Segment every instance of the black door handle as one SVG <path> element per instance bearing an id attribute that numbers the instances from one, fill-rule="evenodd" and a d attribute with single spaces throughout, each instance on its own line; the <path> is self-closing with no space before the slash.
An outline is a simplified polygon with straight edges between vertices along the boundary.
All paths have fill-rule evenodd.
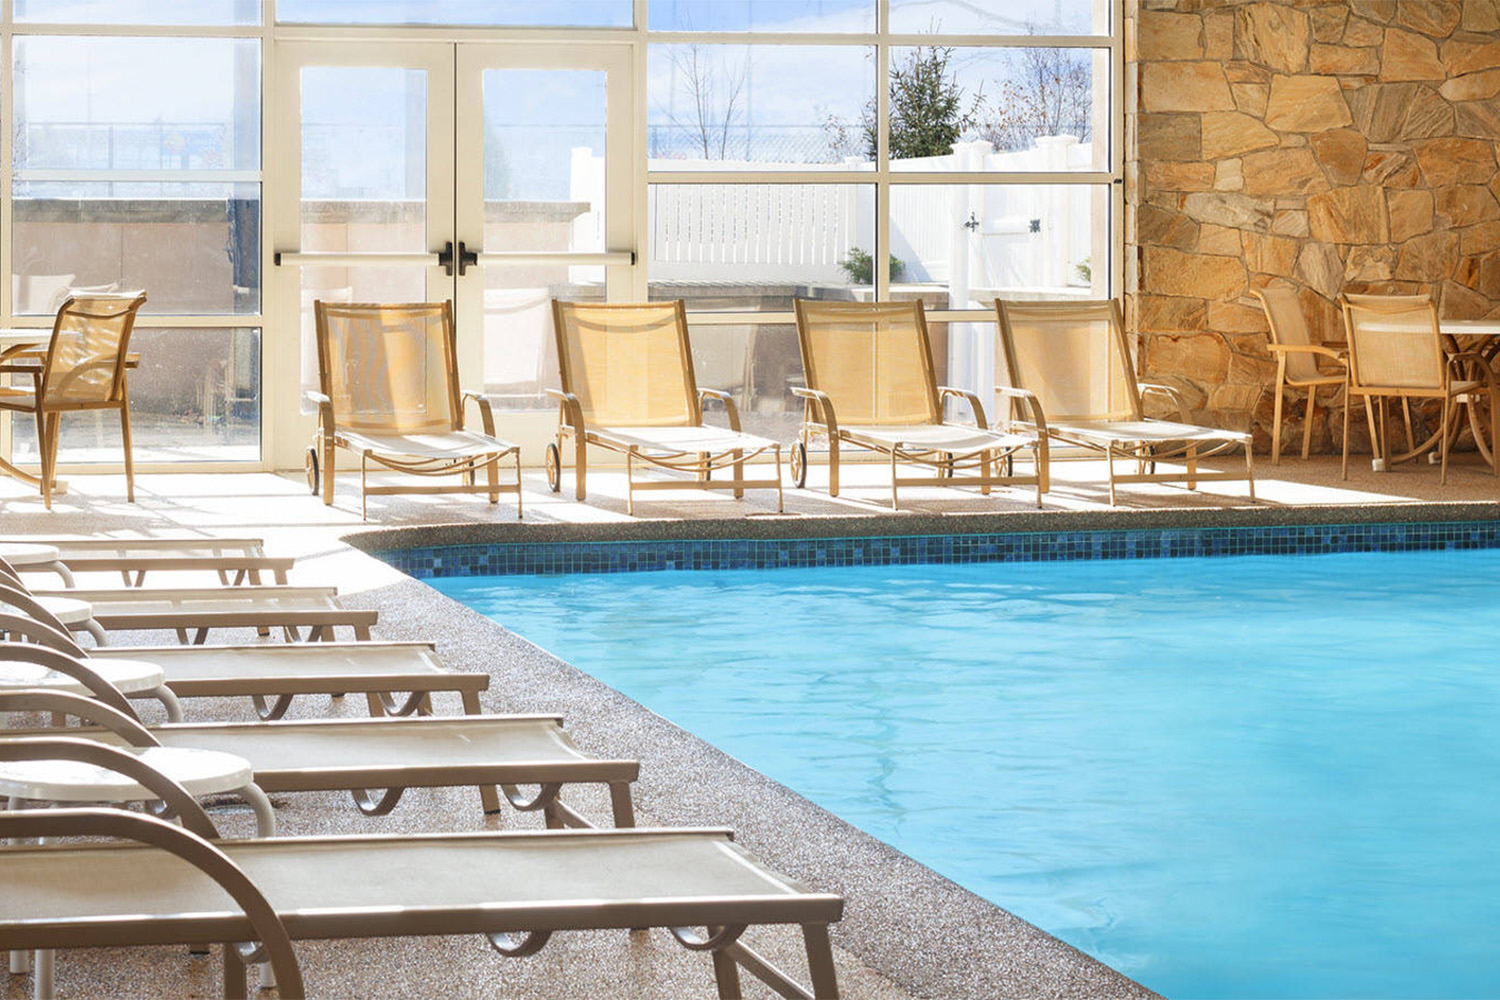
<path id="1" fill-rule="evenodd" d="M 478 252 L 468 250 L 465 243 L 461 240 L 457 245 L 457 253 L 455 258 L 454 244 L 450 241 L 446 243 L 443 251 L 438 253 L 438 265 L 443 267 L 447 276 L 453 276 L 456 264 L 458 276 L 464 276 L 469 266 L 478 266 Z"/>

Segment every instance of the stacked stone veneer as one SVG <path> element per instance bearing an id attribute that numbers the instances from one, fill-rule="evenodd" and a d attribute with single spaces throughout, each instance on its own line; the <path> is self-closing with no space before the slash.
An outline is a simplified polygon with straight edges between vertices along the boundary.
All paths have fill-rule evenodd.
<path id="1" fill-rule="evenodd" d="M 1237 429 L 1253 426 L 1260 447 L 1268 446 L 1275 367 L 1265 349 L 1267 327 L 1252 288 L 1281 284 L 1295 288 L 1318 339 L 1343 340 L 1337 300 L 1341 291 L 1431 292 L 1444 317 L 1500 317 L 1500 3 L 1492 0 L 1125 0 L 1127 77 L 1126 266 L 1128 324 L 1138 332 L 1142 375 L 1180 388 L 1198 418 Z M 1341 400 L 1331 415 L 1319 407 L 1313 431 L 1316 449 L 1337 451 Z M 1300 436 L 1299 419 L 1286 426 Z M 1354 423 L 1363 445 L 1363 420 Z"/>

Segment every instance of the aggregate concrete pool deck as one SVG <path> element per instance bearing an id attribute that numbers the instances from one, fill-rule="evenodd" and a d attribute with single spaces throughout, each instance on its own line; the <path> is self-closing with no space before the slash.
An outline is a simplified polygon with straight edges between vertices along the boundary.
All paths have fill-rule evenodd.
<path id="1" fill-rule="evenodd" d="M 372 498 L 370 523 L 361 525 L 354 477 L 342 477 L 334 509 L 309 496 L 299 478 L 256 474 L 139 477 L 137 505 L 125 504 L 119 477 L 78 477 L 50 514 L 17 483 L 0 482 L 4 535 L 264 536 L 271 554 L 299 556 L 292 582 L 338 584 L 348 605 L 380 610 L 379 638 L 433 640 L 451 667 L 488 673 L 487 712 L 560 711 L 580 745 L 600 754 L 641 759 L 636 808 L 640 825 L 729 826 L 758 857 L 816 889 L 840 892 L 847 900 L 846 917 L 833 931 L 843 995 L 858 998 L 1139 997 L 1150 991 L 927 869 L 496 624 L 375 560 L 362 550 L 402 546 L 560 540 L 857 535 L 1500 518 L 1500 484 L 1469 459 L 1439 488 L 1436 469 L 1408 466 L 1380 476 L 1359 462 L 1346 484 L 1328 459 L 1261 469 L 1256 506 L 1233 484 L 1196 495 L 1168 486 L 1121 492 L 1122 506 L 1110 511 L 1090 463 L 1065 463 L 1041 513 L 1028 496 L 1002 491 L 989 499 L 961 490 L 910 490 L 907 511 L 887 513 L 880 467 L 851 468 L 852 487 L 836 501 L 813 491 L 787 491 L 787 514 L 777 516 L 773 498 L 676 493 L 647 494 L 634 519 L 625 516 L 621 476 L 607 472 L 592 477 L 588 505 L 549 492 L 537 471 L 526 474 L 527 519 L 517 524 L 511 504 L 491 508 L 480 499 Z M 299 944 L 310 996 L 403 996 L 676 998 L 714 996 L 710 963 L 660 934 L 562 934 L 532 959 L 504 961 L 476 938 Z M 512 812 L 484 818 L 471 790 L 410 791 L 390 817 L 359 816 L 346 796 L 310 794 L 277 796 L 280 829 L 288 834 L 536 827 L 540 820 Z M 68 954 L 59 960 L 59 996 L 213 996 L 218 990 L 217 961 L 186 956 L 181 949 L 116 949 Z M 796 935 L 763 931 L 746 937 L 799 977 L 804 967 Z M 288 717 L 359 715 L 363 700 L 300 699 Z M 187 702 L 189 719 L 248 718 L 247 703 Z M 227 803 L 213 811 L 226 832 L 248 834 L 249 811 Z M 604 795 L 570 790 L 570 801 L 602 824 L 609 814 Z M 27 996 L 29 977 L 10 976 L 3 996 Z M 171 642 L 168 635 L 123 636 L 121 642 Z M 254 641 L 253 633 L 225 634 L 216 641 Z M 747 996 L 771 995 L 747 976 Z M 188 582 L 164 575 L 157 584 Z"/>

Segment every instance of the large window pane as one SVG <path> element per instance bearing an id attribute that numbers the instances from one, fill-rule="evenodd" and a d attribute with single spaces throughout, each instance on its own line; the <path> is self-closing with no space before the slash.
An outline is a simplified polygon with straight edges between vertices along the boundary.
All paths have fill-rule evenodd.
<path id="1" fill-rule="evenodd" d="M 633 0 L 357 0 L 280 0 L 277 6 L 277 21 L 288 23 L 494 25 L 536 25 L 629 27 L 633 22 Z"/>
<path id="2" fill-rule="evenodd" d="M 820 166 L 848 169 L 870 169 L 874 158 L 874 50 L 860 46 L 652 45 L 649 60 L 649 167 L 655 170 L 769 169 Z"/>
<path id="3" fill-rule="evenodd" d="M 787 311 L 797 295 L 833 295 L 847 298 L 872 285 L 873 266 L 870 254 L 874 241 L 874 191 L 870 185 L 653 185 L 650 191 L 649 294 L 652 299 L 686 298 L 690 310 Z"/>
<path id="4" fill-rule="evenodd" d="M 655 30 L 686 31 L 844 32 L 866 32 L 874 30 L 875 6 L 873 0 L 733 0 L 651 0 L 648 6 L 648 26 Z"/>
<path id="5" fill-rule="evenodd" d="M 484 148 L 485 250 L 571 250 L 589 252 L 604 250 L 606 106 L 606 73 L 600 70 L 486 70 L 483 77 L 484 109 Z"/>
<path id="6" fill-rule="evenodd" d="M 605 300 L 605 268 L 594 266 L 541 265 L 508 266 L 487 266 L 485 273 L 483 336 L 483 390 L 493 396 L 499 409 L 512 410 L 556 409 L 556 402 L 545 397 L 545 389 L 560 387 L 551 300 L 600 302 Z"/>
<path id="7" fill-rule="evenodd" d="M 260 458 L 261 359 L 259 329 L 138 329 L 131 336 L 130 351 L 140 356 L 139 368 L 128 373 L 135 462 L 256 461 Z M 62 415 L 58 458 L 64 462 L 120 463 L 122 454 L 119 420 L 114 412 L 98 411 Z M 12 416 L 15 461 L 37 463 L 35 423 L 22 414 Z"/>
<path id="8" fill-rule="evenodd" d="M 188 25 L 254 25 L 262 22 L 261 0 L 15 0 L 15 17 L 18 22 L 46 23 Z"/>
<path id="9" fill-rule="evenodd" d="M 99 37 L 95 36 L 31 37 L 15 39 L 15 166 L 18 180 L 47 179 L 28 176 L 28 171 L 193 170 L 258 170 L 260 166 L 260 75 L 259 42 L 251 39 Z"/>
<path id="10" fill-rule="evenodd" d="M 159 314 L 252 314 L 260 310 L 260 190 L 258 184 L 220 185 L 213 184 L 85 182 L 16 183 L 13 219 L 13 309 L 20 315 L 52 314 L 71 288 L 145 290 L 149 296 L 145 311 Z"/>
<path id="11" fill-rule="evenodd" d="M 306 391 L 320 389 L 315 320 L 315 302 L 422 302 L 428 299 L 425 267 L 399 266 L 333 267 L 302 267 L 299 311 L 301 412 L 309 414 L 316 412 L 316 406 L 306 398 Z M 340 214 L 332 229 L 337 233 L 347 228 L 347 215 Z M 310 232 L 317 234 L 316 227 L 309 229 L 304 205 L 304 248 Z"/>
<path id="12" fill-rule="evenodd" d="M 891 196 L 891 251 L 901 261 L 902 279 L 896 287 L 919 286 L 940 290 L 940 298 L 927 303 L 931 308 L 990 308 L 995 298 L 1088 298 L 1108 295 L 1109 247 L 1109 188 L 1104 185 L 894 185 Z"/>
<path id="13" fill-rule="evenodd" d="M 890 0 L 891 31 L 899 33 L 999 34 L 1015 35 L 1020 34 L 1107 34 L 1110 29 L 1110 9 L 1114 0 Z"/>
<path id="14" fill-rule="evenodd" d="M 892 169 L 935 171 L 1102 171 L 1108 168 L 1108 49 L 1057 48 L 965 48 L 926 46 L 891 50 L 890 149 Z"/>

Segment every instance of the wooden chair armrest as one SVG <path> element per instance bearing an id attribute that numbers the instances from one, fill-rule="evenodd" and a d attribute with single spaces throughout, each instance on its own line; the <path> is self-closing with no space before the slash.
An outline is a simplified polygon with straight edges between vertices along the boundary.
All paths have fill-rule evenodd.
<path id="1" fill-rule="evenodd" d="M 1190 423 L 1190 417 L 1183 398 L 1177 390 L 1170 386 L 1158 383 L 1148 383 L 1142 382 L 1137 385 L 1142 398 L 1151 393 L 1164 395 L 1176 405 L 1180 420 L 1184 423 Z"/>
<path id="2" fill-rule="evenodd" d="M 320 391 L 312 390 L 304 390 L 304 398 L 308 401 L 316 404 L 318 408 L 318 423 L 320 435 L 329 446 L 336 432 L 335 419 L 332 408 L 330 397 Z"/>
<path id="3" fill-rule="evenodd" d="M 807 407 L 804 419 L 821 423 L 830 438 L 836 437 L 838 433 L 838 424 L 833 402 L 827 394 L 819 390 L 801 386 L 791 386 L 791 393 L 809 403 L 816 404 L 816 408 L 821 411 L 822 418 L 819 422 L 813 415 L 813 407 Z"/>
<path id="4" fill-rule="evenodd" d="M 741 426 L 737 406 L 731 394 L 725 391 L 713 389 L 699 388 L 698 393 L 701 407 L 711 399 L 721 402 L 725 409 L 730 429 L 737 432 L 741 430 Z"/>
<path id="5" fill-rule="evenodd" d="M 1342 364 L 1347 361 L 1347 348 L 1336 350 L 1332 349 L 1325 345 L 1300 345 L 1268 344 L 1266 349 L 1275 354 L 1284 354 L 1299 353 L 1327 357 Z"/>
<path id="6" fill-rule="evenodd" d="M 1032 422 L 1039 436 L 1045 440 L 1048 434 L 1046 419 L 1039 399 L 1032 391 L 1006 386 L 997 386 L 995 390 L 997 396 L 1008 398 L 1014 402 L 1024 402 L 1031 411 Z M 1014 412 L 1014 405 L 1010 411 Z"/>
<path id="7" fill-rule="evenodd" d="M 977 394 L 961 388 L 949 386 L 938 386 L 940 401 L 951 398 L 965 400 L 969 403 L 975 422 L 975 426 L 982 428 L 988 428 L 984 407 Z"/>
<path id="8" fill-rule="evenodd" d="M 484 432 L 489 437 L 495 437 L 495 427 L 493 413 L 492 396 L 481 392 L 467 391 L 462 394 L 461 405 L 471 400 L 478 405 Z M 460 428 L 462 429 L 464 423 L 461 411 L 460 418 Z"/>
<path id="9" fill-rule="evenodd" d="M 252 930 L 275 974 L 279 995 L 294 1000 L 303 1000 L 305 988 L 291 939 L 281 918 L 245 872 L 207 838 L 157 818 L 106 808 L 61 809 L 8 811 L 0 815 L 0 836 L 9 839 L 100 837 L 129 840 L 152 846 L 181 858 L 218 884 L 244 912 Z M 227 968 L 238 968 L 242 976 L 243 967 L 231 962 Z M 243 947 L 225 943 L 243 955 Z"/>
<path id="10" fill-rule="evenodd" d="M 559 404 L 559 418 L 560 422 L 574 428 L 577 432 L 582 433 L 584 429 L 584 420 L 581 403 L 576 394 L 558 389 L 547 388 L 543 391 L 550 398 L 557 400 Z"/>

